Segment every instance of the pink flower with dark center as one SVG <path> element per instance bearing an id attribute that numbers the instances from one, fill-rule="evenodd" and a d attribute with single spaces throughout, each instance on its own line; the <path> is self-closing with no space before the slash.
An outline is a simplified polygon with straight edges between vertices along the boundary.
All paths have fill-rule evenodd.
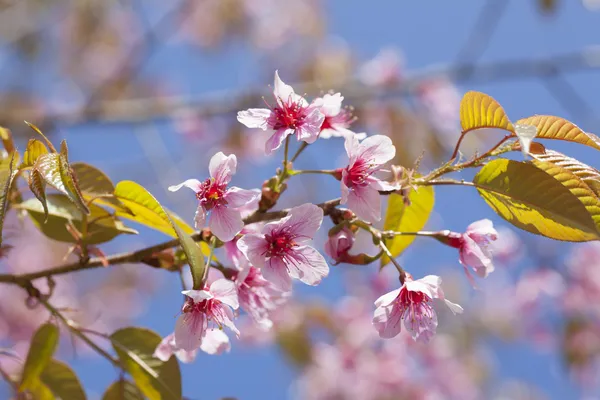
<path id="1" fill-rule="evenodd" d="M 379 221 L 381 217 L 381 207 L 379 190 L 394 190 L 399 188 L 375 177 L 374 174 L 381 169 L 383 165 L 395 157 L 395 148 L 390 138 L 382 135 L 377 135 L 369 137 L 361 141 L 354 135 L 346 137 L 345 146 L 349 159 L 349 165 L 341 171 L 341 178 L 342 204 L 346 204 L 361 219 L 371 222 Z"/>
<path id="2" fill-rule="evenodd" d="M 307 245 L 321 225 L 323 217 L 322 209 L 312 204 L 305 204 L 291 209 L 287 216 L 278 221 L 265 224 L 260 234 L 250 233 L 243 236 L 238 242 L 238 247 L 253 265 L 261 269 L 263 277 L 285 291 L 291 290 L 291 278 L 297 279 L 309 285 L 317 285 L 329 272 L 329 268 L 322 255 L 312 247 Z"/>
<path id="3" fill-rule="evenodd" d="M 259 269 L 251 266 L 239 272 L 236 278 L 240 307 L 249 314 L 254 321 L 262 328 L 266 330 L 270 329 L 273 324 L 270 318 L 270 314 L 286 301 L 291 293 L 283 291 L 276 287 L 269 281 L 263 278 Z"/>
<path id="4" fill-rule="evenodd" d="M 242 230 L 244 225 L 240 211 L 249 203 L 255 201 L 260 195 L 260 190 L 246 190 L 236 187 L 227 188 L 231 178 L 235 173 L 237 166 L 237 160 L 235 155 L 225 156 L 221 151 L 212 157 L 209 164 L 210 177 L 203 182 L 193 179 L 189 179 L 178 185 L 168 187 L 169 191 L 175 192 L 185 186 L 195 191 L 199 203 L 195 217 L 195 225 L 198 230 L 204 226 L 207 216 L 210 212 L 209 228 L 221 241 L 229 241 Z"/>
<path id="5" fill-rule="evenodd" d="M 326 94 L 322 97 L 316 99 L 312 102 L 312 106 L 319 108 L 325 117 L 320 128 L 320 133 L 319 137 L 326 139 L 333 137 L 344 137 L 353 135 L 357 135 L 360 140 L 367 136 L 363 133 L 357 134 L 348 129 L 356 119 L 348 108 L 342 108 L 343 95 L 342 97 L 340 93 L 335 94 Z"/>
<path id="6" fill-rule="evenodd" d="M 274 82 L 274 96 L 277 104 L 266 109 L 250 109 L 238 112 L 237 120 L 249 128 L 257 128 L 274 131 L 273 135 L 268 139 L 265 145 L 265 154 L 271 154 L 279 148 L 288 135 L 295 134 L 298 140 L 312 143 L 317 139 L 325 117 L 318 107 L 311 105 L 301 96 L 296 94 L 291 86 L 287 85 L 280 79 L 276 70 Z"/>
<path id="7" fill-rule="evenodd" d="M 454 314 L 463 312 L 462 307 L 445 299 L 441 286 L 441 277 L 429 275 L 415 281 L 408 277 L 400 289 L 397 289 L 382 296 L 375 301 L 376 308 L 373 320 L 374 326 L 382 338 L 392 338 L 400 333 L 403 319 L 405 328 L 410 332 L 414 340 L 426 342 L 435 334 L 438 322 L 436 313 L 432 306 L 432 300 L 437 298 L 443 300 Z"/>
<path id="8" fill-rule="evenodd" d="M 459 249 L 459 261 L 463 266 L 468 277 L 472 284 L 474 283 L 473 278 L 467 268 L 470 266 L 479 277 L 484 278 L 494 271 L 494 266 L 492 260 L 492 254 L 489 248 L 491 241 L 495 241 L 498 236 L 497 231 L 495 230 L 491 221 L 486 219 L 475 222 L 469 225 L 464 234 L 451 234 L 448 243 L 451 246 Z"/>
<path id="9" fill-rule="evenodd" d="M 215 327 L 221 329 L 226 326 L 239 336 L 239 332 L 233 322 L 234 315 L 232 309 L 237 309 L 239 305 L 235 284 L 227 279 L 219 279 L 203 290 L 188 290 L 181 292 L 188 297 L 182 308 L 182 313 L 177 320 L 174 335 L 174 345 L 177 350 L 193 351 L 201 346 L 209 327 Z"/>

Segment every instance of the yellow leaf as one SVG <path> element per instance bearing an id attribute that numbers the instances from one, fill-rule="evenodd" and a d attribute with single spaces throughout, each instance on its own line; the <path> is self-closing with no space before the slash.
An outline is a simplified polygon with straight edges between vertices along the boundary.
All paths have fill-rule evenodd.
<path id="1" fill-rule="evenodd" d="M 506 130 L 514 133 L 514 127 L 503 109 L 499 103 L 489 95 L 480 92 L 470 91 L 464 95 L 460 105 L 460 117 L 463 133 L 476 129 L 483 128 L 497 128 Z"/>
<path id="2" fill-rule="evenodd" d="M 515 122 L 518 124 L 535 126 L 537 129 L 537 138 L 562 140 L 579 143 L 600 150 L 600 138 L 593 134 L 585 132 L 569 121 L 560 117 L 544 115 L 537 115 L 525 118 Z"/>
<path id="3" fill-rule="evenodd" d="M 13 152 L 10 157 L 0 160 L 0 245 L 2 241 L 1 233 L 3 228 L 4 218 L 8 206 L 9 194 L 12 183 L 16 174 L 16 168 L 14 168 L 15 156 L 19 154 Z"/>
<path id="4" fill-rule="evenodd" d="M 504 159 L 496 159 L 484 166 L 474 178 L 474 182 L 480 194 L 491 208 L 499 215 L 517 227 L 526 231 L 558 240 L 580 242 L 600 239 L 600 234 L 590 213 L 582 201 L 587 202 L 590 197 L 574 174 L 560 175 L 565 171 L 548 168 L 547 172 L 528 162 L 520 162 Z"/>
<path id="5" fill-rule="evenodd" d="M 384 230 L 391 230 L 401 232 L 415 232 L 423 229 L 433 209 L 434 203 L 434 191 L 432 186 L 423 186 L 411 191 L 409 195 L 410 205 L 405 205 L 403 196 L 396 194 L 391 194 L 388 203 L 384 225 Z M 414 240 L 415 236 L 409 235 L 404 236 L 397 236 L 391 239 L 386 239 L 386 245 L 394 257 L 399 256 Z M 391 261 L 385 254 L 381 260 L 381 268 Z"/>
<path id="6" fill-rule="evenodd" d="M 27 145 L 20 168 L 25 168 L 32 167 L 35 163 L 38 158 L 43 155 L 48 153 L 48 150 L 44 143 L 39 140 L 35 139 L 30 139 Z"/>
<path id="7" fill-rule="evenodd" d="M 104 172 L 94 166 L 81 162 L 71 163 L 71 167 L 77 179 L 81 191 L 86 201 L 94 200 L 94 202 L 99 203 L 98 197 L 101 197 L 103 203 L 110 203 L 114 209 L 130 213 L 130 212 L 114 195 L 115 188 L 112 182 Z"/>
<path id="8" fill-rule="evenodd" d="M 58 346 L 59 336 L 59 331 L 55 324 L 47 323 L 40 326 L 31 339 L 31 343 L 23 369 L 23 373 L 19 387 L 20 392 L 27 390 L 36 386 L 39 377 L 50 361 Z"/>
<path id="9" fill-rule="evenodd" d="M 552 163 L 568 170 L 574 174 L 587 184 L 591 190 L 595 193 L 597 197 L 600 197 L 600 171 L 575 159 L 553 150 L 545 150 L 545 153 L 532 153 L 532 155 L 536 160 Z"/>

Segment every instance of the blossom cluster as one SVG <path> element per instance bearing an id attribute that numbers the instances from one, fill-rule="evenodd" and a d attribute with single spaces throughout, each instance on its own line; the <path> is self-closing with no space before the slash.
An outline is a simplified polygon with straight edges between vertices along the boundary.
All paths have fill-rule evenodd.
<path id="1" fill-rule="evenodd" d="M 173 334 L 166 337 L 156 350 L 156 356 L 164 360 L 174 354 L 184 361 L 192 361 L 198 349 L 210 354 L 217 354 L 230 349 L 229 337 L 222 331 L 225 326 L 239 338 L 240 332 L 234 322 L 241 308 L 249 315 L 257 326 L 268 331 L 273 325 L 270 315 L 290 297 L 293 279 L 315 287 L 329 274 L 329 264 L 311 242 L 323 223 L 324 209 L 310 202 L 291 208 L 282 218 L 264 223 L 244 224 L 244 218 L 257 211 L 263 192 L 257 188 L 249 190 L 229 185 L 237 169 L 237 156 L 217 152 L 209 162 L 209 178 L 203 180 L 189 179 L 168 189 L 172 192 L 184 187 L 193 190 L 198 201 L 195 223 L 197 229 L 207 228 L 222 243 L 231 267 L 212 268 L 200 288 L 183 291 L 185 300 Z M 397 167 L 385 167 L 395 156 L 396 150 L 389 137 L 382 135 L 369 136 L 350 130 L 354 119 L 349 110 L 342 107 L 343 97 L 340 93 L 328 94 L 309 102 L 281 80 L 276 71 L 273 89 L 274 103 L 263 109 L 254 108 L 238 112 L 238 121 L 250 128 L 257 128 L 270 133 L 265 145 L 265 154 L 271 155 L 285 143 L 285 162 L 288 160 L 288 143 L 291 137 L 309 145 L 318 139 L 343 138 L 348 159 L 347 166 L 327 172 L 340 181 L 340 204 L 347 206 L 346 215 L 351 216 L 331 231 L 324 250 L 334 263 L 367 263 L 373 261 L 350 254 L 355 241 L 355 227 L 348 221 L 357 221 L 364 227 L 381 221 L 381 194 L 403 191 L 402 183 L 393 172 Z M 445 298 L 440 276 L 429 275 L 415 280 L 409 273 L 401 271 L 399 288 L 381 296 L 376 300 L 372 325 L 382 338 L 392 338 L 399 334 L 403 325 L 415 340 L 426 342 L 434 335 L 438 324 L 434 300 L 441 300 L 455 313 L 462 313 L 462 307 Z M 488 244 L 498 236 L 489 219 L 471 224 L 463 234 L 446 231 L 433 235 L 440 241 L 459 250 L 459 259 L 472 282 L 469 267 L 481 278 L 494 270 Z M 284 169 L 292 168 L 284 163 Z M 287 178 L 279 173 L 279 179 Z"/>

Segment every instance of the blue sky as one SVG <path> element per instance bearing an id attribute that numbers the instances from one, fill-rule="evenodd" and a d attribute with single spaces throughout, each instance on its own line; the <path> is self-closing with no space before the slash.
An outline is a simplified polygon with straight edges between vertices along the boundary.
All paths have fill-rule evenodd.
<path id="1" fill-rule="evenodd" d="M 455 62 L 458 53 L 469 36 L 474 34 L 472 27 L 484 2 L 472 0 L 454 1 L 378 1 L 337 0 L 325 2 L 328 34 L 343 39 L 360 60 L 371 58 L 383 47 L 396 46 L 404 52 L 408 70 Z M 480 61 L 543 58 L 600 44 L 600 13 L 589 12 L 577 1 L 562 2 L 555 16 L 544 16 L 539 13 L 536 0 L 535 1 L 511 1 Z M 185 395 L 195 399 L 216 399 L 222 396 L 236 396 L 242 399 L 286 399 L 295 372 L 281 358 L 276 348 L 248 349 L 234 342 L 232 352 L 221 357 L 199 356 L 194 364 L 182 366 Z M 183 95 L 196 95 L 216 90 L 263 86 L 269 85 L 272 71 L 264 69 L 264 60 L 237 42 L 222 49 L 206 53 L 183 43 L 173 43 L 166 46 L 154 56 L 142 73 L 151 76 L 161 71 Z M 115 180 L 134 179 L 151 186 L 156 180 L 147 161 L 135 135 L 135 127 L 123 124 L 101 125 L 60 126 L 61 133 L 68 139 L 73 160 L 84 160 L 102 167 Z M 460 91 L 479 90 L 494 96 L 504 107 L 513 120 L 536 113 L 560 115 L 572 120 L 588 131 L 599 131 L 598 119 L 581 109 L 565 110 L 549 92 L 542 81 L 533 78 L 494 83 L 460 84 Z M 566 380 L 556 355 L 535 354 L 524 345 L 495 342 L 493 348 L 499 360 L 500 376 L 520 378 L 540 385 L 549 398 L 566 398 L 572 395 L 573 386 Z M 501 224 L 475 192 L 464 188 L 441 188 L 437 194 L 436 212 L 444 217 L 444 228 L 462 231 L 471 221 L 488 217 Z M 161 287 L 154 297 L 147 300 L 147 313 L 135 323 L 154 329 L 164 335 L 173 330 L 174 316 L 180 306 L 179 281 L 175 275 L 163 273 Z M 86 359 L 73 362 L 90 393 L 101 393 L 118 374 L 101 359 Z M 597 72 L 587 71 L 564 76 L 593 110 L 600 110 L 600 80 Z M 166 145 L 168 154 L 175 158 L 188 146 L 166 121 L 141 127 L 154 129 Z M 405 263 L 417 262 L 434 270 L 437 265 L 453 262 L 455 255 L 450 251 L 426 252 L 421 245 L 417 251 L 407 253 Z M 301 296 L 316 296 L 334 299 L 343 294 L 339 270 L 333 270 L 331 277 L 318 288 L 298 288 Z M 251 174 L 241 168 L 235 183 L 244 186 L 258 186 L 273 170 L 278 158 L 253 169 Z M 322 168 L 331 168 L 331 152 L 342 154 L 342 144 L 333 142 L 311 151 L 312 157 Z M 598 167 L 594 153 L 578 146 L 560 145 L 555 147 Z M 197 169 L 177 179 L 205 176 L 208 158 L 218 149 L 209 147 L 198 156 Z M 175 200 L 163 190 L 154 194 L 167 205 Z M 143 231 L 148 242 L 163 240 L 159 234 Z M 191 219 L 191 202 L 188 208 L 174 210 Z M 335 189 L 321 195 L 337 196 Z M 112 248 L 122 248 L 123 244 L 114 244 Z"/>

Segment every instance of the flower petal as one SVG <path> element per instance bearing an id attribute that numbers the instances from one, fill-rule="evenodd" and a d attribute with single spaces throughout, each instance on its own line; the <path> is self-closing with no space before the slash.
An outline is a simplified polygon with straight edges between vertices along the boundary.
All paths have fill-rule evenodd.
<path id="1" fill-rule="evenodd" d="M 210 292 L 213 294 L 214 298 L 231 307 L 236 310 L 239 307 L 238 296 L 235 284 L 231 281 L 227 279 L 219 279 L 211 284 L 210 288 Z"/>
<path id="2" fill-rule="evenodd" d="M 383 135 L 374 135 L 363 140 L 360 144 L 360 148 L 357 155 L 359 158 L 371 161 L 371 163 L 381 165 L 391 160 L 395 155 L 396 151 L 391 139 L 387 136 Z"/>
<path id="3" fill-rule="evenodd" d="M 339 92 L 334 94 L 325 94 L 322 98 L 322 103 L 320 106 L 321 112 L 327 116 L 335 116 L 339 114 L 341 110 L 342 104 L 344 98 Z"/>
<path id="4" fill-rule="evenodd" d="M 373 325 L 378 332 L 381 338 L 391 338 L 397 336 L 401 331 L 401 326 L 402 316 L 401 309 L 395 303 L 387 306 L 381 306 L 377 308 L 374 313 L 374 317 L 372 321 Z"/>
<path id="5" fill-rule="evenodd" d="M 242 229 L 244 225 L 240 212 L 234 209 L 232 209 L 226 206 L 217 206 L 211 212 L 211 217 L 209 222 L 209 226 L 213 234 L 217 236 L 220 240 L 224 242 L 232 240 Z"/>
<path id="6" fill-rule="evenodd" d="M 261 270 L 264 278 L 274 284 L 275 286 L 284 291 L 288 291 L 291 290 L 291 279 L 288 273 L 287 267 L 285 263 L 281 258 L 277 257 L 272 257 L 266 262 Z"/>
<path id="7" fill-rule="evenodd" d="M 464 243 L 459 252 L 459 260 L 463 265 L 471 267 L 477 275 L 483 278 L 487 277 L 488 274 L 494 271 L 494 266 L 488 250 L 483 249 L 472 239 L 467 235 L 463 235 L 463 239 Z"/>
<path id="8" fill-rule="evenodd" d="M 230 187 L 225 194 L 224 197 L 229 207 L 234 208 L 242 207 L 254 201 L 261 195 L 261 191 L 259 189 L 255 189 L 247 190 L 236 187 Z"/>
<path id="9" fill-rule="evenodd" d="M 284 140 L 288 135 L 293 133 L 294 131 L 293 129 L 281 128 L 273 133 L 271 137 L 267 141 L 265 144 L 265 154 L 268 155 L 272 154 L 276 150 L 281 146 Z"/>
<path id="10" fill-rule="evenodd" d="M 296 136 L 299 141 L 304 141 L 310 144 L 314 142 L 318 139 L 321 127 L 325 118 L 325 117 L 318 108 L 312 108 L 308 113 L 305 118 L 301 125 L 296 129 Z"/>
<path id="11" fill-rule="evenodd" d="M 369 222 L 375 222 L 381 220 L 381 202 L 379 192 L 375 189 L 368 186 L 364 187 L 359 186 L 349 191 L 347 197 L 347 205 L 359 218 Z"/>
<path id="12" fill-rule="evenodd" d="M 177 320 L 174 333 L 175 342 L 175 346 L 180 349 L 188 351 L 192 351 L 198 348 L 205 329 L 205 323 L 204 314 L 196 312 L 192 312 L 181 315 Z"/>
<path id="13" fill-rule="evenodd" d="M 186 296 L 191 298 L 196 303 L 201 301 L 204 300 L 210 299 L 214 297 L 212 293 L 208 291 L 204 290 L 185 290 L 181 292 L 181 293 Z"/>
<path id="14" fill-rule="evenodd" d="M 376 307 L 385 306 L 387 306 L 391 304 L 398 296 L 401 290 L 401 288 L 394 290 L 383 295 L 378 298 L 374 303 Z"/>
<path id="15" fill-rule="evenodd" d="M 279 105 L 291 102 L 298 103 L 303 106 L 307 105 L 306 99 L 305 101 L 302 96 L 296 94 L 291 86 L 284 83 L 280 78 L 277 70 L 276 69 L 274 79 L 274 89 L 273 93 Z"/>
<path id="16" fill-rule="evenodd" d="M 444 299 L 444 301 L 446 304 L 455 315 L 463 313 L 464 309 L 461 306 L 446 299 Z"/>
<path id="17" fill-rule="evenodd" d="M 228 337 L 222 330 L 216 329 L 208 329 L 202 339 L 202 342 L 200 348 L 203 351 L 208 354 L 215 355 L 221 354 L 225 352 L 229 352 L 231 347 L 230 342 Z"/>
<path id="18" fill-rule="evenodd" d="M 486 243 L 490 240 L 496 240 L 498 235 L 495 229 L 491 220 L 487 219 L 481 219 L 483 220 L 476 221 L 470 224 L 467 228 L 465 233 L 471 238 L 477 242 L 484 242 Z"/>
<path id="19" fill-rule="evenodd" d="M 301 243 L 306 241 L 312 239 L 320 227 L 323 220 L 323 210 L 319 207 L 310 203 L 306 203 L 293 208 L 289 211 L 288 216 L 289 217 L 283 225 L 283 227 L 288 228 L 290 233 L 295 236 L 298 236 L 295 243 Z"/>
<path id="20" fill-rule="evenodd" d="M 173 354 L 175 349 L 174 342 L 175 341 L 174 337 L 174 333 L 171 334 L 162 339 L 162 340 L 156 348 L 152 356 L 164 362 L 167 362 Z"/>
<path id="21" fill-rule="evenodd" d="M 238 240 L 237 244 L 238 248 L 255 267 L 259 268 L 263 268 L 265 264 L 265 255 L 267 248 L 267 243 L 263 235 L 257 234 L 247 234 Z"/>
<path id="22" fill-rule="evenodd" d="M 206 218 L 206 211 L 203 206 L 199 204 L 194 217 L 195 228 L 199 230 L 203 228 L 205 226 Z"/>
<path id="23" fill-rule="evenodd" d="M 327 276 L 329 272 L 329 267 L 323 256 L 315 249 L 309 246 L 297 247 L 292 257 L 286 257 L 289 274 L 293 278 L 298 279 L 304 283 L 312 286 L 316 286 L 321 282 L 323 278 Z"/>
<path id="24" fill-rule="evenodd" d="M 168 190 L 172 192 L 178 191 L 180 189 L 185 186 L 191 189 L 196 193 L 200 191 L 201 183 L 199 180 L 195 179 L 189 179 L 177 185 L 171 186 L 168 187 Z"/>
<path id="25" fill-rule="evenodd" d="M 218 184 L 227 184 L 230 182 L 232 175 L 236 174 L 237 163 L 237 159 L 234 153 L 228 156 L 221 152 L 217 152 L 211 159 L 209 163 L 209 168 L 210 176 L 215 179 Z"/>
<path id="26" fill-rule="evenodd" d="M 244 125 L 249 128 L 259 128 L 265 131 L 268 127 L 268 120 L 270 116 L 272 111 L 268 109 L 253 108 L 243 111 L 239 111 L 237 115 L 237 120 Z"/>

